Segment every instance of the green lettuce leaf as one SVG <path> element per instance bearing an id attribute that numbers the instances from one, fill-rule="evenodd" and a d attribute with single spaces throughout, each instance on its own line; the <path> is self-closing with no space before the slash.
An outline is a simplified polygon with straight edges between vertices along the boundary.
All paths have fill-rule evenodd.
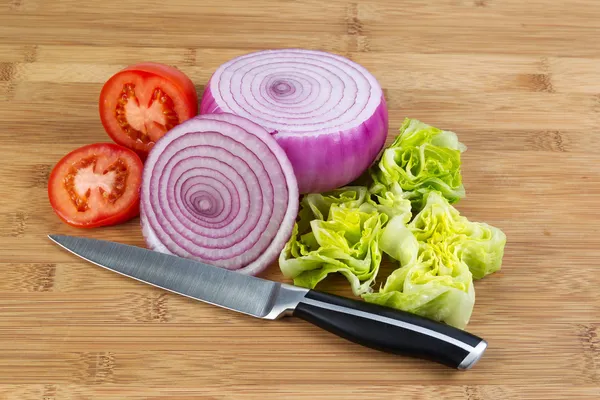
<path id="1" fill-rule="evenodd" d="M 366 301 L 391 307 L 417 314 L 461 328 L 466 326 L 470 318 L 474 304 L 475 297 L 473 278 L 479 278 L 500 269 L 506 238 L 502 231 L 490 225 L 467 221 L 439 192 L 429 192 L 424 195 L 425 206 L 407 226 L 400 218 L 392 218 L 381 235 L 380 244 L 381 250 L 399 262 L 401 267 L 393 272 L 378 293 L 366 293 L 361 295 Z"/>
<path id="2" fill-rule="evenodd" d="M 502 231 L 485 223 L 470 222 L 451 205 L 465 196 L 460 169 L 462 152 L 467 150 L 454 133 L 438 129 L 413 119 L 405 119 L 399 135 L 370 170 L 372 181 L 371 187 L 349 186 L 321 194 L 310 194 L 303 196 L 293 233 L 280 255 L 279 264 L 284 276 L 293 279 L 295 285 L 312 289 L 330 274 L 339 272 L 349 281 L 354 294 L 361 297 L 366 301 L 407 311 L 461 328 L 467 326 L 475 301 L 474 279 L 479 279 L 501 268 L 506 238 Z M 376 293 L 372 287 L 379 271 L 383 252 L 400 264 Z"/>
<path id="3" fill-rule="evenodd" d="M 386 214 L 389 218 L 398 217 L 407 224 L 412 216 L 411 211 L 411 202 L 405 196 L 400 186 L 396 183 L 393 183 L 389 189 L 383 192 L 375 193 L 369 192 L 369 194 L 366 198 L 366 202 L 360 205 L 361 210 L 367 212 L 371 212 L 375 211 Z"/>
<path id="4" fill-rule="evenodd" d="M 438 243 L 445 243 L 449 252 L 453 253 L 468 266 L 475 279 L 479 279 L 500 269 L 506 242 L 506 235 L 499 229 L 485 223 L 472 222 L 462 215 L 438 192 L 430 192 L 423 197 L 426 204 L 422 211 L 409 223 L 409 228 L 419 242 Z"/>
<path id="5" fill-rule="evenodd" d="M 425 242 L 418 242 L 411 229 L 395 218 L 386 226 L 380 242 L 382 250 L 400 262 L 401 267 L 395 270 L 387 279 L 384 286 L 377 293 L 366 293 L 361 296 L 365 301 L 398 309 L 416 314 L 463 329 L 468 323 L 473 309 L 475 298 L 472 276 L 467 265 L 445 247 L 444 243 L 433 244 Z"/>
<path id="6" fill-rule="evenodd" d="M 414 119 L 407 118 L 400 129 L 400 133 L 392 144 L 384 150 L 378 162 L 371 169 L 371 175 L 374 182 L 370 190 L 374 193 L 387 193 L 395 182 L 401 187 L 404 197 L 411 200 L 414 210 L 419 210 L 424 206 L 423 199 L 424 195 L 430 191 L 438 191 L 453 204 L 465 196 L 465 192 L 460 171 L 461 161 L 460 154 L 466 150 L 466 146 L 459 142 L 457 135 L 453 132 L 441 130 Z"/>
<path id="7" fill-rule="evenodd" d="M 358 295 L 371 291 L 371 286 L 379 270 L 382 254 L 379 248 L 379 239 L 383 227 L 389 219 L 390 215 L 407 222 L 410 218 L 410 202 L 400 195 L 397 199 L 393 194 L 385 198 L 385 204 L 380 204 L 372 198 L 366 187 L 355 186 L 342 188 L 323 194 L 310 194 L 303 197 L 299 214 L 292 236 L 281 253 L 279 260 L 280 269 L 286 277 L 293 278 L 295 285 L 309 288 L 313 288 L 330 273 L 338 272 L 345 276 L 351 284 L 353 292 Z"/>

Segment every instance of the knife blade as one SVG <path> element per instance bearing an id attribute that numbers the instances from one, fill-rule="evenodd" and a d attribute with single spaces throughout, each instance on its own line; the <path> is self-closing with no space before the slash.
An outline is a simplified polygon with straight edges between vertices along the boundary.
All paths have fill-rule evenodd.
<path id="1" fill-rule="evenodd" d="M 377 305 L 242 274 L 196 261 L 149 250 L 139 247 L 101 240 L 60 235 L 49 235 L 50 239 L 63 248 L 93 264 L 156 287 L 197 300 L 255 317 L 272 320 L 287 316 L 299 317 L 348 340 L 378 350 L 431 360 L 461 370 L 471 369 L 482 356 L 487 346 L 486 341 L 465 331 L 409 313 Z"/>

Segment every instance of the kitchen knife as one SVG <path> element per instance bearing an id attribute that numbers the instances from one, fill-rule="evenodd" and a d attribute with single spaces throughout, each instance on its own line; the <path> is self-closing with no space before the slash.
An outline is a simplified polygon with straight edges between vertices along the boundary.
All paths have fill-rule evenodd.
<path id="1" fill-rule="evenodd" d="M 255 317 L 272 320 L 285 316 L 298 317 L 351 341 L 375 349 L 392 353 L 428 359 L 461 370 L 469 369 L 480 359 L 487 346 L 486 341 L 465 331 L 408 313 L 385 307 L 242 274 L 195 261 L 123 244 L 93 239 L 49 234 L 50 239 L 72 253 L 99 266 L 168 291 Z"/>

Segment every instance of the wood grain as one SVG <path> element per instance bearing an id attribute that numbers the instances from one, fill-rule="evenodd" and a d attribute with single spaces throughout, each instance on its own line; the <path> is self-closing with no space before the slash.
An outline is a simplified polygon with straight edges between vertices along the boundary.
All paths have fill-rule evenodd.
<path id="1" fill-rule="evenodd" d="M 175 0 L 171 2 L 47 0 L 0 0 L 0 399 L 320 399 L 361 397 L 383 399 L 600 399 L 600 225 L 598 221 L 600 180 L 600 8 L 596 0 L 558 1 L 549 0 L 313 1 Z M 46 196 L 47 178 L 54 164 L 67 152 L 86 143 L 109 141 L 98 119 L 97 101 L 102 82 L 125 65 L 150 60 L 175 65 L 191 77 L 200 92 L 216 67 L 231 58 L 261 48 L 301 47 L 331 51 L 353 59 L 368 68 L 382 84 L 390 108 L 390 142 L 406 116 L 457 132 L 467 147 L 463 171 L 468 197 L 457 206 L 469 219 L 489 222 L 503 229 L 509 237 L 502 271 L 476 283 L 477 299 L 469 330 L 487 339 L 491 346 L 480 363 L 470 372 L 459 373 L 434 364 L 375 352 L 349 343 L 299 321 L 263 322 L 178 297 L 83 263 L 48 242 L 47 233 L 73 234 L 143 245 L 137 220 L 115 227 L 83 232 L 63 225 L 52 212 Z M 336 277 L 323 285 L 322 289 L 350 296 L 345 280 Z M 269 279 L 284 280 L 275 265 L 264 274 Z"/>

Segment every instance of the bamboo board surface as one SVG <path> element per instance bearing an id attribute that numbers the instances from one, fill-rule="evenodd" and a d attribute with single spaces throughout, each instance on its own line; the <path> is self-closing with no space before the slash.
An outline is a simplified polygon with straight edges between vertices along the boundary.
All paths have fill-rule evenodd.
<path id="1" fill-rule="evenodd" d="M 0 399 L 297 399 L 363 398 L 386 399 L 600 399 L 600 7 L 597 0 L 557 1 L 553 0 L 325 1 L 152 1 L 0 0 Z M 361 63 L 375 75 L 384 88 L 390 111 L 390 141 L 406 115 L 455 132 L 470 149 L 464 154 L 463 174 L 468 197 L 457 206 L 471 220 L 488 222 L 504 230 L 508 238 L 502 271 L 476 282 L 476 305 L 468 330 L 487 339 L 490 348 L 472 371 L 458 372 L 428 362 L 383 354 L 355 345 L 300 321 L 265 322 L 169 294 L 84 263 L 49 243 L 47 233 L 73 234 L 143 245 L 137 219 L 119 226 L 84 232 L 64 226 L 52 212 L 45 193 L 49 171 L 65 153 L 84 144 L 108 141 L 98 118 L 97 101 L 102 83 L 120 68 L 133 63 L 152 60 L 177 66 L 192 78 L 200 92 L 216 66 L 235 56 L 261 48 L 301 47 L 336 52 Z M 335 278 L 321 288 L 347 295 L 346 283 Z M 283 281 L 275 265 L 264 276 Z"/>

